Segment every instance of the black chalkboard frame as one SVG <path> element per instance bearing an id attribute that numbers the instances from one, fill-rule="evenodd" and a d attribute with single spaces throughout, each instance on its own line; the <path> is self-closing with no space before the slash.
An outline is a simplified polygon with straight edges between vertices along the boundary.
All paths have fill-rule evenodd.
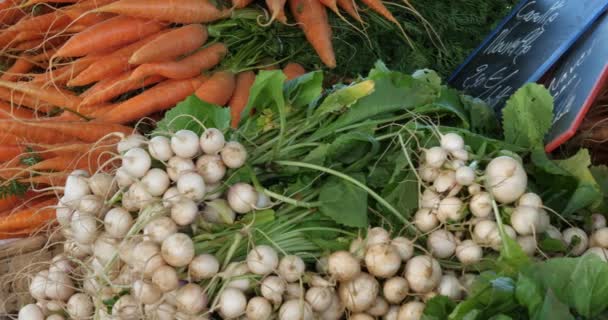
<path id="1" fill-rule="evenodd" d="M 608 8 L 608 1 L 601 10 L 592 16 L 582 28 L 569 39 L 556 49 L 546 61 L 527 79 L 526 83 L 534 82 L 538 82 L 562 56 L 566 53 L 569 48 L 573 46 L 578 39 L 589 30 L 594 23 Z M 531 0 L 522 0 L 511 11 L 492 31 L 484 40 L 465 60 L 452 74 L 449 78 L 448 82 L 452 82 L 466 66 L 474 60 L 478 54 L 503 28 L 517 13 L 519 10 Z"/>
<path id="2" fill-rule="evenodd" d="M 550 141 L 545 146 L 545 152 L 549 153 L 552 152 L 565 142 L 575 135 L 580 125 L 584 119 L 587 113 L 605 87 L 608 83 L 608 60 L 604 66 L 603 70 L 598 78 L 598 79 L 584 102 L 577 116 L 568 129 Z"/>

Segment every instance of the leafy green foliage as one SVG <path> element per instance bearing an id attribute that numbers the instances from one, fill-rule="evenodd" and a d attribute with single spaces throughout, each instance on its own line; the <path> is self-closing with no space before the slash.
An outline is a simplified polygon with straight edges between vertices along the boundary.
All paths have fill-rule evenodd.
<path id="1" fill-rule="evenodd" d="M 307 106 L 314 101 L 321 95 L 323 88 L 323 73 L 320 71 L 316 71 L 308 73 L 286 82 L 283 89 L 284 91 L 284 95 L 287 99 L 290 106 L 296 108 Z"/>
<path id="2" fill-rule="evenodd" d="M 222 130 L 229 128 L 230 122 L 230 110 L 225 108 L 204 102 L 194 95 L 191 95 L 183 101 L 179 103 L 173 108 L 167 112 L 162 120 L 158 122 L 157 129 L 155 133 L 162 134 L 166 132 L 174 132 L 183 129 L 191 130 L 200 135 L 204 131 L 204 127 L 213 127 Z"/>
<path id="3" fill-rule="evenodd" d="M 447 297 L 446 296 L 438 295 L 429 300 L 426 304 L 422 320 L 439 320 L 446 319 L 452 310 L 456 307 L 456 303 Z"/>
<path id="4" fill-rule="evenodd" d="M 540 85 L 531 83 L 525 85 L 514 93 L 508 100 L 502 111 L 503 115 L 503 125 L 505 141 L 514 144 L 531 149 L 544 144 L 544 138 L 551 126 L 553 117 L 553 98 L 547 89 Z"/>
<path id="5" fill-rule="evenodd" d="M 41 156 L 37 153 L 36 154 L 35 150 L 30 147 L 27 147 L 24 154 L 21 156 L 20 161 L 23 164 L 27 166 L 31 166 L 43 160 Z"/>
<path id="6" fill-rule="evenodd" d="M 21 196 L 25 194 L 29 188 L 28 186 L 19 182 L 15 180 L 10 180 L 8 181 L 3 181 L 1 185 L 0 186 L 0 199 L 3 199 L 10 196 Z"/>
<path id="7" fill-rule="evenodd" d="M 368 226 L 367 209 L 367 195 L 365 191 L 345 180 L 334 177 L 330 177 L 325 184 L 321 186 L 319 200 L 321 204 L 319 208 L 322 214 L 332 218 L 336 222 L 346 226 L 364 228 Z M 350 175 L 356 179 L 364 182 L 362 174 Z"/>

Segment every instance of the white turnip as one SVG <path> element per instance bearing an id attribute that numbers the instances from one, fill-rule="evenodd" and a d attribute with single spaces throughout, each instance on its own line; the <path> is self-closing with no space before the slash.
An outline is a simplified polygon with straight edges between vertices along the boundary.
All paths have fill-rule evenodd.
<path id="1" fill-rule="evenodd" d="M 172 181 L 177 181 L 178 179 L 183 173 L 195 171 L 195 165 L 191 159 L 182 158 L 182 157 L 175 156 L 168 160 L 166 170 L 169 176 Z"/>
<path id="2" fill-rule="evenodd" d="M 350 252 L 346 251 L 336 251 L 329 256 L 328 261 L 328 271 L 330 275 L 339 281 L 348 281 L 355 278 L 361 271 L 359 262 Z"/>
<path id="3" fill-rule="evenodd" d="M 117 207 L 109 210 L 106 214 L 104 218 L 104 227 L 107 234 L 111 236 L 119 239 L 125 237 L 132 226 L 134 221 L 130 213 L 123 208 Z"/>
<path id="4" fill-rule="evenodd" d="M 18 320 L 43 320 L 46 318 L 45 317 L 40 307 L 35 304 L 29 304 L 22 307 L 19 311 L 18 316 Z"/>
<path id="5" fill-rule="evenodd" d="M 274 271 L 278 266 L 279 262 L 278 255 L 275 249 L 269 246 L 265 245 L 258 245 L 249 251 L 246 259 L 249 270 L 255 274 L 261 275 L 265 275 L 270 273 Z"/>
<path id="6" fill-rule="evenodd" d="M 205 206 L 201 212 L 202 218 L 206 221 L 212 223 L 217 223 L 230 224 L 234 223 L 236 216 L 235 212 L 231 208 L 226 200 L 222 199 L 216 199 L 205 202 Z"/>
<path id="7" fill-rule="evenodd" d="M 204 153 L 212 155 L 219 153 L 225 145 L 225 138 L 222 132 L 215 128 L 207 128 L 203 133 L 200 138 L 199 142 L 201 148 Z"/>
<path id="8" fill-rule="evenodd" d="M 190 263 L 188 267 L 188 271 L 190 275 L 195 281 L 199 281 L 203 279 L 209 279 L 215 276 L 219 272 L 220 266 L 219 262 L 215 256 L 208 254 L 200 254 L 195 257 Z"/>
<path id="9" fill-rule="evenodd" d="M 393 245 L 397 250 L 401 258 L 404 262 L 411 258 L 414 254 L 414 242 L 404 237 L 399 236 L 401 237 L 396 237 L 391 240 L 391 245 Z"/>
<path id="10" fill-rule="evenodd" d="M 132 284 L 132 288 L 131 292 L 134 298 L 138 300 L 141 304 L 153 304 L 157 302 L 161 299 L 163 293 L 158 286 L 152 283 L 139 279 Z"/>
<path id="11" fill-rule="evenodd" d="M 247 158 L 247 152 L 245 148 L 239 143 L 234 141 L 231 141 L 226 143 L 220 152 L 221 158 L 224 163 L 226 167 L 234 169 L 242 167 L 245 163 Z"/>
<path id="12" fill-rule="evenodd" d="M 154 196 L 162 196 L 169 187 L 170 183 L 170 179 L 168 175 L 164 170 L 156 168 L 152 168 L 147 172 L 141 180 L 141 182 L 148 193 Z"/>
<path id="13" fill-rule="evenodd" d="M 328 288 L 324 287 L 312 287 L 307 290 L 305 295 L 305 299 L 309 304 L 314 311 L 318 312 L 322 312 L 326 310 L 330 305 L 332 301 L 333 291 Z"/>
<path id="14" fill-rule="evenodd" d="M 383 295 L 389 303 L 394 304 L 400 304 L 407 296 L 409 292 L 409 287 L 408 283 L 406 279 L 402 277 L 394 277 L 385 281 L 383 287 Z"/>
<path id="15" fill-rule="evenodd" d="M 177 180 L 177 188 L 180 193 L 185 197 L 190 199 L 194 201 L 198 201 L 203 200 L 206 192 L 206 186 L 202 176 L 195 172 L 183 172 Z"/>
<path id="16" fill-rule="evenodd" d="M 67 301 L 71 297 L 74 292 L 74 285 L 70 277 L 65 272 L 59 271 L 55 271 L 53 272 L 49 272 L 46 283 L 45 292 L 46 297 L 52 300 Z"/>
<path id="17" fill-rule="evenodd" d="M 124 169 L 126 173 L 136 178 L 141 178 L 147 173 L 151 166 L 151 156 L 143 149 L 138 147 L 130 149 L 126 152 L 122 158 L 122 169 Z"/>
<path id="18" fill-rule="evenodd" d="M 285 281 L 290 282 L 296 282 L 301 278 L 304 273 L 306 267 L 304 261 L 299 257 L 295 255 L 289 255 L 282 257 L 279 263 L 278 270 L 278 275 L 282 277 Z"/>
<path id="19" fill-rule="evenodd" d="M 185 226 L 189 225 L 194 222 L 198 214 L 198 205 L 192 199 L 184 198 L 174 203 L 171 209 L 171 217 L 176 224 L 180 226 Z"/>
<path id="20" fill-rule="evenodd" d="M 538 209 L 542 208 L 543 205 L 542 200 L 537 194 L 530 192 L 522 194 L 519 199 L 517 201 L 517 205 L 520 206 L 526 206 Z"/>
<path id="21" fill-rule="evenodd" d="M 576 256 L 580 255 L 584 253 L 588 246 L 589 240 L 588 242 L 588 237 L 584 230 L 574 227 L 563 230 L 562 234 L 563 240 L 568 247 L 571 247 L 570 252 L 571 254 Z"/>
<path id="22" fill-rule="evenodd" d="M 462 212 L 463 202 L 457 197 L 447 197 L 442 199 L 437 210 L 436 216 L 440 222 L 445 223 L 452 221 L 458 221 L 462 219 Z"/>
<path id="23" fill-rule="evenodd" d="M 522 165 L 516 160 L 507 156 L 500 156 L 493 159 L 487 166 L 485 171 L 486 187 L 493 196 L 498 202 L 506 204 L 514 202 L 525 192 L 527 184 L 527 175 Z"/>
<path id="24" fill-rule="evenodd" d="M 471 168 L 467 166 L 463 166 L 461 167 L 460 167 L 456 170 L 455 175 L 456 182 L 460 185 L 464 186 L 468 186 L 474 183 L 475 179 L 475 171 Z"/>
<path id="25" fill-rule="evenodd" d="M 230 206 L 235 212 L 243 214 L 249 212 L 254 209 L 258 199 L 258 194 L 255 189 L 251 185 L 244 183 L 236 183 L 228 189 L 227 198 L 228 202 Z"/>
<path id="26" fill-rule="evenodd" d="M 91 176 L 88 180 L 89 187 L 91 191 L 94 195 L 98 196 L 104 199 L 108 198 L 112 196 L 117 192 L 118 188 L 117 184 L 113 176 L 107 173 L 102 172 L 98 172 Z"/>
<path id="27" fill-rule="evenodd" d="M 167 217 L 159 217 L 149 222 L 144 228 L 144 234 L 148 239 L 157 243 L 161 243 L 168 237 L 176 233 L 178 228 L 175 222 L 171 218 Z"/>
<path id="28" fill-rule="evenodd" d="M 401 305 L 397 318 L 399 320 L 421 320 L 424 310 L 426 306 L 424 303 L 416 301 L 412 301 L 405 304 Z"/>
<path id="29" fill-rule="evenodd" d="M 447 297 L 453 300 L 460 300 L 462 297 L 462 290 L 461 285 L 458 279 L 454 275 L 448 274 L 444 274 L 441 279 L 437 291 L 439 294 Z"/>
<path id="30" fill-rule="evenodd" d="M 451 189 L 456 186 L 456 181 L 455 172 L 452 170 L 442 170 L 438 176 L 433 182 L 433 186 L 438 193 L 443 193 Z"/>
<path id="31" fill-rule="evenodd" d="M 533 256 L 536 250 L 537 246 L 537 242 L 535 236 L 518 236 L 516 240 L 523 251 L 525 253 L 529 256 Z"/>
<path id="32" fill-rule="evenodd" d="M 149 140 L 148 147 L 148 151 L 151 157 L 160 161 L 164 162 L 169 160 L 175 154 L 171 148 L 171 144 L 169 138 L 162 136 L 155 136 Z"/>
<path id="33" fill-rule="evenodd" d="M 437 193 L 433 191 L 430 189 L 426 189 L 422 194 L 419 202 L 420 208 L 427 208 L 432 210 L 436 210 L 438 207 L 441 200 L 441 196 Z"/>
<path id="34" fill-rule="evenodd" d="M 606 227 L 606 218 L 604 215 L 597 213 L 591 215 L 592 228 L 595 230 L 600 229 Z"/>
<path id="35" fill-rule="evenodd" d="M 442 229 L 440 229 L 433 232 L 428 236 L 426 244 L 427 244 L 427 248 L 433 256 L 443 259 L 444 258 L 448 258 L 454 254 L 457 244 L 456 239 L 453 234 L 449 231 Z"/>
<path id="36" fill-rule="evenodd" d="M 538 209 L 528 206 L 517 206 L 511 215 L 510 221 L 512 226 L 518 234 L 523 235 L 529 235 L 538 233 L 537 228 L 540 223 L 540 219 Z"/>
<path id="37" fill-rule="evenodd" d="M 426 233 L 434 229 L 439 225 L 439 221 L 435 213 L 434 213 L 428 208 L 420 208 L 416 213 L 414 217 L 414 225 L 421 231 Z"/>
<path id="38" fill-rule="evenodd" d="M 140 308 L 137 302 L 133 296 L 129 295 L 123 295 L 117 300 L 112 309 L 112 316 L 116 317 L 122 320 L 133 320 L 140 319 Z"/>
<path id="39" fill-rule="evenodd" d="M 219 298 L 219 313 L 224 319 L 228 319 L 235 318 L 245 313 L 246 308 L 247 304 L 247 300 L 243 292 L 237 289 L 233 288 L 226 288 L 220 293 Z"/>
<path id="40" fill-rule="evenodd" d="M 604 227 L 605 228 L 596 229 L 592 235 L 591 236 L 590 242 L 590 246 L 600 247 L 604 248 L 608 248 L 608 228 Z"/>
<path id="41" fill-rule="evenodd" d="M 119 142 L 118 141 L 117 147 L 117 151 L 122 154 L 123 153 L 133 148 L 137 148 L 143 146 L 146 142 L 146 138 L 140 134 L 139 133 L 135 133 L 128 136 L 127 136 Z"/>
<path id="42" fill-rule="evenodd" d="M 171 148 L 176 155 L 183 158 L 192 158 L 198 154 L 200 150 L 199 138 L 197 134 L 192 131 L 188 130 L 179 130 L 171 137 L 170 142 Z"/>
<path id="43" fill-rule="evenodd" d="M 379 283 L 374 277 L 366 273 L 361 273 L 350 281 L 340 283 L 338 290 L 339 297 L 346 308 L 353 312 L 361 312 L 366 310 L 372 306 L 379 291 Z"/>
<path id="44" fill-rule="evenodd" d="M 276 276 L 269 276 L 264 278 L 260 284 L 260 291 L 263 297 L 267 299 L 274 304 L 278 305 L 282 302 L 282 298 L 284 293 L 286 289 L 286 285 L 285 281 L 280 278 Z"/>
<path id="45" fill-rule="evenodd" d="M 389 241 L 391 241 L 389 232 L 383 228 L 379 227 L 375 227 L 368 230 L 367 235 L 365 241 L 366 246 L 369 247 L 373 246 L 377 244 L 386 244 L 391 242 Z"/>
<path id="46" fill-rule="evenodd" d="M 439 147 L 433 147 L 429 149 L 427 149 L 424 153 L 424 163 L 428 166 L 434 168 L 440 168 L 444 163 L 447 159 L 448 153 L 443 148 Z"/>
<path id="47" fill-rule="evenodd" d="M 432 182 L 436 179 L 439 174 L 440 170 L 437 168 L 430 167 L 430 166 L 423 165 L 419 167 L 418 172 L 421 179 L 426 182 Z"/>
<path id="48" fill-rule="evenodd" d="M 442 275 L 442 271 L 438 261 L 429 256 L 422 255 L 420 256 L 415 256 L 407 262 L 405 269 L 405 277 L 408 282 L 410 289 L 418 293 L 426 293 L 430 292 L 438 286 Z"/>
<path id="49" fill-rule="evenodd" d="M 483 252 L 481 247 L 471 240 L 465 240 L 460 243 L 456 248 L 455 252 L 458 259 L 461 263 L 465 265 L 469 265 L 474 264 L 480 262 L 483 256 Z"/>
<path id="50" fill-rule="evenodd" d="M 268 300 L 262 297 L 252 297 L 247 304 L 245 312 L 246 316 L 248 320 L 266 320 L 271 318 L 272 312 L 272 306 Z"/>
<path id="51" fill-rule="evenodd" d="M 221 157 L 218 155 L 203 155 L 197 159 L 196 163 L 196 167 L 198 172 L 204 179 L 205 183 L 210 184 L 217 183 L 221 181 L 224 176 L 226 172 L 226 167 L 222 161 Z"/>
<path id="52" fill-rule="evenodd" d="M 188 265 L 192 260 L 194 256 L 194 245 L 192 239 L 188 235 L 181 233 L 176 233 L 166 238 L 162 243 L 161 250 L 162 258 L 170 265 L 176 267 L 182 267 Z"/>
<path id="53" fill-rule="evenodd" d="M 202 311 L 206 307 L 208 302 L 207 295 L 202 287 L 196 284 L 190 283 L 182 287 L 177 290 L 176 301 L 176 305 L 177 309 L 188 314 L 196 314 Z M 231 290 L 230 288 L 225 290 Z"/>
<path id="54" fill-rule="evenodd" d="M 402 259 L 397 250 L 393 245 L 387 244 L 375 244 L 377 245 L 369 246 L 365 255 L 365 264 L 370 274 L 380 278 L 388 278 L 394 276 L 400 268 Z"/>
<path id="55" fill-rule="evenodd" d="M 313 312 L 310 306 L 307 302 L 295 299 L 292 299 L 284 303 L 279 310 L 278 319 L 281 320 L 295 320 L 293 319 L 302 320 L 313 320 Z"/>

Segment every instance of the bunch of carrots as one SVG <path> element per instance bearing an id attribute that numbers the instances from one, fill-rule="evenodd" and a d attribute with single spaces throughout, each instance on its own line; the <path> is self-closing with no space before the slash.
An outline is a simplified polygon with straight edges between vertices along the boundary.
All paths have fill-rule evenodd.
<path id="1" fill-rule="evenodd" d="M 12 65 L 0 75 L 0 237 L 25 236 L 40 228 L 53 217 L 52 202 L 46 195 L 51 191 L 53 200 L 61 191 L 57 186 L 63 185 L 68 173 L 76 169 L 85 169 L 90 172 L 112 169 L 116 158 L 112 151 L 122 134 L 130 134 L 134 129 L 128 126 L 154 113 L 168 109 L 192 94 L 209 103 L 231 107 L 235 127 L 247 101 L 256 74 L 251 70 L 239 72 L 218 67 L 229 51 L 225 43 L 208 41 L 207 23 L 230 16 L 231 9 L 216 7 L 206 0 L 154 1 L 73 0 L 27 1 L 8 0 L 0 4 L 0 44 L 4 56 L 12 57 Z M 305 73 L 298 64 L 289 64 L 283 68 L 289 79 Z M 9 188 L 16 183 L 37 191 L 18 195 L 11 193 Z"/>

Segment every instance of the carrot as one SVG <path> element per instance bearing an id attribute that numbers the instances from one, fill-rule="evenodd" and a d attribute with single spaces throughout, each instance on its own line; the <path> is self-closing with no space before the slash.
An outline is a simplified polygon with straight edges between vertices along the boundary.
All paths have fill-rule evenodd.
<path id="1" fill-rule="evenodd" d="M 133 133 L 133 128 L 123 126 L 119 124 L 98 122 L 62 121 L 21 121 L 19 124 L 28 128 L 32 131 L 44 130 L 57 132 L 69 137 L 77 138 L 78 140 L 86 142 L 95 142 L 107 135 L 111 133 L 122 133 L 126 135 Z M 0 120 L 0 127 L 2 127 L 2 122 L 8 120 Z M 41 141 L 39 142 L 46 143 Z"/>
<path id="2" fill-rule="evenodd" d="M 144 18 L 180 23 L 205 23 L 229 17 L 232 11 L 226 9 L 218 9 L 212 1 L 204 0 L 121 0 L 102 7 L 96 10 L 100 12 L 108 12 L 135 17 Z"/>
<path id="3" fill-rule="evenodd" d="M 16 106 L 26 106 L 36 111 L 49 112 L 51 111 L 56 108 L 46 103 L 42 103 L 40 99 L 34 98 L 19 92 L 12 91 L 8 89 L 0 87 L 0 99 L 7 101 Z"/>
<path id="4" fill-rule="evenodd" d="M 18 156 L 23 152 L 23 148 L 18 146 L 12 146 L 0 145 L 0 162 L 8 161 Z"/>
<path id="5" fill-rule="evenodd" d="M 358 9 L 354 0 L 337 0 L 337 5 L 353 18 L 360 23 L 364 23 L 361 17 L 358 12 Z"/>
<path id="6" fill-rule="evenodd" d="M 30 71 L 35 65 L 28 59 L 30 57 L 22 56 L 15 60 L 14 64 L 8 69 L 4 72 L 0 78 L 0 80 L 13 81 L 17 80 L 19 78 Z"/>
<path id="7" fill-rule="evenodd" d="M 217 71 L 194 92 L 196 96 L 203 101 L 221 106 L 226 105 L 232 96 L 235 89 L 235 77 L 233 73 L 224 71 Z"/>
<path id="8" fill-rule="evenodd" d="M 44 50 L 40 53 L 36 55 L 30 57 L 30 60 L 33 62 L 42 62 L 49 61 L 54 54 L 56 52 L 57 48 L 55 48 L 48 50 Z"/>
<path id="9" fill-rule="evenodd" d="M 74 9 L 65 10 L 64 13 L 69 16 L 72 22 L 73 23 L 80 26 L 89 26 L 89 27 L 102 22 L 114 16 L 113 14 L 105 13 L 101 13 L 91 12 L 87 9 L 79 8 L 72 8 Z"/>
<path id="10" fill-rule="evenodd" d="M 79 0 L 30 0 L 23 4 L 23 6 L 29 6 L 40 3 L 75 3 L 81 1 Z"/>
<path id="11" fill-rule="evenodd" d="M 19 0 L 8 0 L 0 3 L 0 25 L 11 25 L 18 21 L 21 18 L 26 15 L 26 11 L 19 7 Z"/>
<path id="12" fill-rule="evenodd" d="M 66 35 L 60 35 L 62 36 L 53 37 L 49 39 L 42 37 L 38 39 L 29 40 L 29 41 L 22 42 L 15 46 L 14 49 L 19 51 L 34 50 L 42 49 L 45 50 L 51 49 L 64 44 L 69 37 Z"/>
<path id="13" fill-rule="evenodd" d="M 289 0 L 290 10 L 303 31 L 307 39 L 311 44 L 325 65 L 333 69 L 336 65 L 335 56 L 331 42 L 332 36 L 332 31 L 330 26 L 325 8 L 318 0 Z"/>
<path id="14" fill-rule="evenodd" d="M 52 143 L 76 141 L 77 140 L 77 135 L 70 135 L 60 131 L 32 125 L 27 122 L 23 121 L 7 120 L 0 120 L 0 133 L 3 133 L 18 136 L 20 141 L 26 141 L 44 143 Z M 10 139 L 9 135 L 6 139 Z"/>
<path id="15" fill-rule="evenodd" d="M 72 9 L 76 9 L 89 10 L 96 9 L 100 7 L 116 1 L 117 0 L 86 0 L 74 4 L 65 8 Z"/>
<path id="16" fill-rule="evenodd" d="M 86 155 L 81 154 L 69 156 L 60 156 L 41 161 L 27 168 L 31 172 L 41 172 L 45 171 L 64 172 L 68 172 L 77 169 L 83 169 L 93 173 L 105 162 L 110 160 L 112 156 L 111 154 L 102 154 L 97 152 L 92 154 Z"/>
<path id="17" fill-rule="evenodd" d="M 4 212 L 8 210 L 12 210 L 14 208 L 18 205 L 36 196 L 36 193 L 32 191 L 28 191 L 23 195 L 19 196 L 15 195 L 10 195 L 3 198 L 0 198 L 0 212 Z"/>
<path id="18" fill-rule="evenodd" d="M 60 11 L 52 11 L 52 12 L 37 16 L 35 16 L 25 19 L 20 20 L 20 21 L 7 29 L 7 30 L 18 31 L 30 30 L 37 31 L 41 33 L 45 33 L 51 30 L 56 30 L 64 27 L 68 25 L 71 21 L 70 17 Z"/>
<path id="19" fill-rule="evenodd" d="M 17 145 L 24 141 L 24 139 L 16 135 L 9 133 L 1 131 L 0 132 L 0 144 L 3 145 Z"/>
<path id="20" fill-rule="evenodd" d="M 250 90 L 255 80 L 255 75 L 253 71 L 246 71 L 239 73 L 236 77 L 236 82 L 234 92 L 228 104 L 230 108 L 231 116 L 231 124 L 233 128 L 237 128 L 239 123 L 242 111 L 244 110 L 247 104 L 249 98 Z"/>
<path id="21" fill-rule="evenodd" d="M 60 57 L 72 57 L 83 56 L 90 53 L 99 51 L 105 48 L 123 45 L 136 41 L 161 30 L 164 25 L 157 22 L 148 20 L 122 16 L 117 16 L 90 27 L 72 37 L 56 52 L 55 56 Z"/>
<path id="22" fill-rule="evenodd" d="M 17 91 L 39 99 L 59 107 L 73 109 L 77 109 L 78 105 L 81 103 L 82 99 L 67 90 L 62 90 L 52 86 L 50 87 L 43 88 L 39 85 L 25 82 L 17 82 L 17 83 L 1 80 L 0 81 L 0 87 L 2 87 Z"/>
<path id="23" fill-rule="evenodd" d="M 31 177 L 19 179 L 18 182 L 27 184 L 32 185 L 36 185 L 59 186 L 64 186 L 67 179 L 68 173 L 62 173 L 47 174 Z"/>
<path id="24" fill-rule="evenodd" d="M 252 0 L 232 0 L 233 6 L 238 9 L 241 9 L 246 7 L 254 1 Z"/>
<path id="25" fill-rule="evenodd" d="M 11 47 L 15 42 L 15 37 L 18 35 L 19 31 L 4 30 L 0 35 L 0 47 Z"/>
<path id="26" fill-rule="evenodd" d="M 306 73 L 305 69 L 304 69 L 300 64 L 296 63 L 291 62 L 293 63 L 289 63 L 283 68 L 283 72 L 286 76 L 287 80 L 291 80 L 300 76 Z"/>
<path id="27" fill-rule="evenodd" d="M 197 49 L 203 45 L 207 39 L 208 35 L 206 27 L 199 24 L 192 24 L 179 28 L 175 29 L 160 36 L 151 41 L 133 53 L 128 62 L 131 64 L 139 64 L 155 62 L 171 61 L 178 57 L 189 53 Z"/>
<path id="28" fill-rule="evenodd" d="M 99 82 L 93 86 L 91 91 L 86 91 L 87 95 L 83 100 L 81 106 L 93 105 L 107 102 L 116 97 L 124 93 L 151 85 L 159 82 L 165 79 L 163 76 L 154 76 L 148 77 L 142 80 L 129 80 L 131 72 L 127 71 L 117 76 L 105 79 Z"/>
<path id="29" fill-rule="evenodd" d="M 275 19 L 285 24 L 287 21 L 285 14 L 284 9 L 286 2 L 286 0 L 266 0 L 266 3 L 268 8 L 271 13 L 271 17 L 268 23 L 266 24 L 268 24 L 272 23 Z"/>
<path id="30" fill-rule="evenodd" d="M 81 72 L 67 83 L 70 86 L 78 86 L 87 85 L 97 81 L 111 77 L 130 69 L 130 66 L 128 61 L 131 55 L 147 43 L 166 32 L 167 31 L 161 31 L 161 32 L 150 35 L 136 42 L 122 48 L 89 65 Z"/>
<path id="31" fill-rule="evenodd" d="M 227 53 L 227 47 L 221 43 L 215 43 L 198 51 L 187 57 L 181 60 L 177 61 L 154 63 L 150 63 L 141 65 L 135 69 L 129 78 L 131 80 L 143 79 L 153 75 L 160 75 L 167 78 L 174 79 L 188 79 L 198 75 L 203 71 L 211 68 L 218 64 Z"/>
<path id="32" fill-rule="evenodd" d="M 95 59 L 86 59 L 89 57 L 84 57 L 79 59 L 74 62 L 57 69 L 50 70 L 45 73 L 38 75 L 34 76 L 31 82 L 34 83 L 52 83 L 55 85 L 64 85 L 91 65 L 95 62 Z"/>
<path id="33" fill-rule="evenodd" d="M 379 14 L 389 21 L 396 24 L 400 27 L 400 24 L 392 14 L 386 7 L 382 2 L 382 0 L 363 0 L 361 1 L 371 9 Z"/>
<path id="34" fill-rule="evenodd" d="M 40 227 L 47 223 L 49 221 L 55 218 L 55 210 L 52 206 L 56 204 L 57 200 L 52 198 L 38 203 L 28 208 L 23 209 L 4 217 L 0 218 L 0 231 L 4 232 L 17 230 L 35 226 Z"/>
<path id="35" fill-rule="evenodd" d="M 22 108 L 17 106 L 11 105 L 0 100 L 0 119 L 20 118 L 23 119 L 30 119 L 36 117 L 35 113 L 28 109 Z"/>
<path id="36" fill-rule="evenodd" d="M 204 79 L 203 75 L 192 79 L 180 80 L 167 80 L 151 88 L 136 96 L 121 103 L 95 120 L 110 123 L 126 123 L 137 120 L 147 115 L 170 108 L 190 95 L 199 87 Z"/>

